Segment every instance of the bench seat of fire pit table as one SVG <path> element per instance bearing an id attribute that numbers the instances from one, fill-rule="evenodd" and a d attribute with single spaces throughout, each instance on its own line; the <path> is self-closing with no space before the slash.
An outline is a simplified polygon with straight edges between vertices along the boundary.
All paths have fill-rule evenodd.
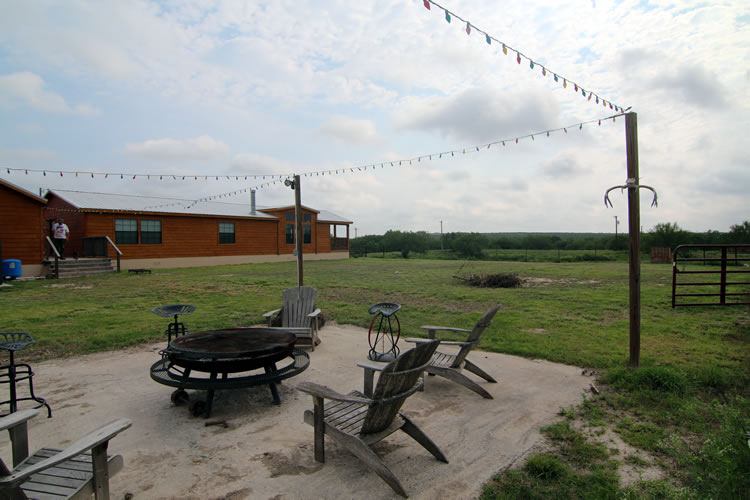
<path id="1" fill-rule="evenodd" d="M 236 328 L 194 333 L 174 340 L 162 353 L 162 358 L 151 366 L 150 373 L 152 379 L 161 384 L 178 388 L 172 394 L 172 401 L 179 405 L 189 400 L 186 389 L 207 391 L 206 401 L 193 400 L 189 405 L 192 415 L 209 417 L 212 409 L 214 391 L 219 390 L 244 388 L 268 384 L 275 404 L 280 404 L 281 400 L 276 385 L 284 379 L 292 377 L 307 369 L 310 361 L 307 353 L 294 347 L 296 339 L 293 333 L 277 328 Z"/>

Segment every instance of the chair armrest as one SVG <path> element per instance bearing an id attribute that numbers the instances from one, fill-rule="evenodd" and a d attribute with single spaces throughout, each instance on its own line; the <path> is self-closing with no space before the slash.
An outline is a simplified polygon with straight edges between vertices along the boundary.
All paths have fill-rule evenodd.
<path id="1" fill-rule="evenodd" d="M 281 308 L 264 313 L 263 316 L 265 318 L 269 318 L 277 315 L 281 310 Z"/>
<path id="2" fill-rule="evenodd" d="M 432 342 L 436 339 L 420 338 L 405 338 L 404 341 L 412 343 L 425 343 Z M 449 341 L 440 340 L 440 345 L 451 345 L 462 346 L 466 345 L 473 344 L 473 342 L 469 342 Z"/>
<path id="3" fill-rule="evenodd" d="M 118 434 L 131 426 L 131 421 L 127 419 L 118 419 L 103 426 L 75 442 L 68 447 L 56 454 L 35 464 L 29 466 L 20 471 L 15 471 L 9 475 L 0 477 L 0 484 L 8 485 L 20 482 L 33 475 L 63 462 L 94 448 L 110 440 Z"/>
<path id="4" fill-rule="evenodd" d="M 347 395 L 341 394 L 334 390 L 322 385 L 310 382 L 303 382 L 297 385 L 297 389 L 310 395 L 336 401 L 358 403 L 368 404 L 372 402 L 372 400 L 368 398 L 364 398 L 351 395 Z"/>
<path id="5" fill-rule="evenodd" d="M 417 344 L 422 343 L 426 343 L 434 341 L 434 339 L 424 338 L 404 338 L 403 340 L 406 342 L 415 343 Z"/>
<path id="6" fill-rule="evenodd" d="M 368 369 L 376 371 L 382 371 L 389 364 L 386 362 L 381 362 L 369 360 L 357 362 L 357 366 L 362 367 L 360 368 Z"/>
<path id="7" fill-rule="evenodd" d="M 318 307 L 314 311 L 307 315 L 307 317 L 312 318 L 317 318 L 321 311 Z"/>
<path id="8" fill-rule="evenodd" d="M 449 327 L 440 326 L 426 325 L 422 325 L 421 328 L 425 330 L 432 331 L 444 331 L 459 332 L 463 332 L 467 333 L 473 331 L 469 329 Z"/>
<path id="9" fill-rule="evenodd" d="M 34 417 L 39 413 L 39 409 L 30 409 L 16 412 L 0 418 L 0 431 L 13 428 L 29 420 Z"/>

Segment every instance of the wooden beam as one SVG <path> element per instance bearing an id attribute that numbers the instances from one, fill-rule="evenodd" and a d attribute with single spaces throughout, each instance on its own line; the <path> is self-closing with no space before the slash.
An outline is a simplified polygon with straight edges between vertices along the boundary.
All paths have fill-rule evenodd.
<path id="1" fill-rule="evenodd" d="M 637 123 L 637 113 L 630 112 L 625 115 L 628 199 L 629 237 L 629 350 L 629 366 L 638 368 L 640 360 L 640 326 L 641 322 L 640 311 L 640 221 L 639 188 L 639 169 Z"/>

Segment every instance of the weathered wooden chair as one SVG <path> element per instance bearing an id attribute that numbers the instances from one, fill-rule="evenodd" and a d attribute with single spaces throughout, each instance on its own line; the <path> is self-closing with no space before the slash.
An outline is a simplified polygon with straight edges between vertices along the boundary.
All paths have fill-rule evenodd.
<path id="1" fill-rule="evenodd" d="M 439 342 L 433 341 L 418 346 L 402 354 L 383 368 L 372 397 L 367 397 L 357 390 L 344 395 L 324 386 L 308 382 L 299 384 L 298 389 L 313 396 L 314 411 L 305 411 L 304 422 L 314 426 L 314 443 L 315 461 L 325 463 L 324 436 L 328 435 L 351 452 L 371 468 L 399 495 L 407 497 L 406 492 L 396 477 L 370 447 L 399 429 L 409 435 L 440 461 L 447 463 L 447 459 L 440 449 L 410 419 L 398 412 L 405 400 L 420 388 L 422 372 L 433 354 Z"/>
<path id="2" fill-rule="evenodd" d="M 441 341 L 441 345 L 449 345 L 460 346 L 457 354 L 448 354 L 441 352 L 435 352 L 425 370 L 428 374 L 441 376 L 462 385 L 488 399 L 493 399 L 492 395 L 461 372 L 463 368 L 491 383 L 497 382 L 494 378 L 466 358 L 469 353 L 479 342 L 482 334 L 489 325 L 501 306 L 496 304 L 486 312 L 471 330 L 458 328 L 428 325 L 424 325 L 420 328 L 427 330 L 429 339 L 409 338 L 405 341 L 419 344 L 436 338 L 436 331 L 463 332 L 469 333 L 465 342 Z"/>
<path id="3" fill-rule="evenodd" d="M 14 468 L 10 470 L 0 458 L 0 499 L 16 499 L 35 498 L 53 499 L 72 498 L 78 499 L 89 498 L 93 494 L 97 500 L 109 499 L 109 477 L 123 468 L 123 458 L 119 455 L 107 456 L 107 449 L 109 440 L 132 425 L 128 419 L 118 419 L 103 426 L 75 442 L 63 450 L 44 448 L 28 457 L 28 420 L 39 414 L 37 409 L 16 412 L 0 419 L 0 431 L 7 429 L 10 435 Z"/>
<path id="4" fill-rule="evenodd" d="M 282 295 L 282 308 L 262 314 L 267 321 L 269 327 L 279 326 L 294 333 L 297 337 L 306 342 L 308 338 L 313 351 L 320 340 L 318 335 L 320 310 L 315 305 L 317 292 L 315 288 L 303 286 L 285 289 Z"/>

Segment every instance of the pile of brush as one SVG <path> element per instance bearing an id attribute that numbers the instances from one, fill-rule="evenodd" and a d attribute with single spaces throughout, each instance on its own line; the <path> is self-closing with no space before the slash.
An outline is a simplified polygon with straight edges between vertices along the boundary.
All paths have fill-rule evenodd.
<path id="1" fill-rule="evenodd" d="M 474 287 L 489 288 L 516 288 L 522 286 L 522 280 L 516 273 L 501 273 L 497 274 L 470 274 L 463 276 L 454 275 L 454 278 L 461 281 L 465 282 L 469 285 Z"/>

